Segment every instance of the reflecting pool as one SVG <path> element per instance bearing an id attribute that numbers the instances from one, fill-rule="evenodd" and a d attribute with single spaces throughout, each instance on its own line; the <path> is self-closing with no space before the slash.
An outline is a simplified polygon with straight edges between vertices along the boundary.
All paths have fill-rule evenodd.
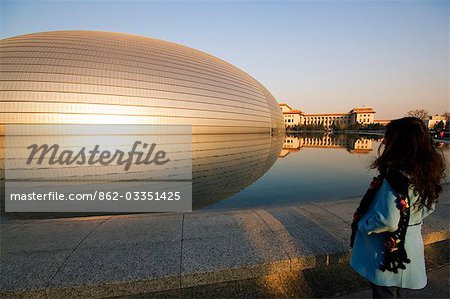
<path id="1" fill-rule="evenodd" d="M 372 135 L 349 135 L 307 134 L 308 135 L 285 136 L 282 148 L 274 165 L 258 180 L 248 187 L 227 198 L 209 206 L 208 209 L 229 209 L 247 207 L 256 207 L 274 205 L 292 204 L 301 202 L 337 200 L 346 198 L 363 196 L 372 178 L 377 172 L 368 168 L 376 157 L 381 140 L 381 136 Z M 440 147 L 448 161 L 450 147 L 441 143 Z"/>
<path id="2" fill-rule="evenodd" d="M 192 146 L 189 151 L 192 157 L 192 200 L 193 210 L 206 209 L 231 209 L 286 205 L 304 202 L 336 200 L 361 196 L 366 190 L 371 179 L 377 172 L 368 168 L 375 158 L 383 137 L 375 135 L 353 135 L 312 133 L 300 135 L 250 134 L 192 135 Z M 123 173 L 117 173 L 106 168 L 101 168 L 86 180 L 93 181 L 99 177 L 119 181 L 123 179 L 143 182 L 154 179 L 165 179 L 164 175 L 165 171 L 138 168 L 135 172 L 130 171 L 125 178 Z M 77 168 L 70 168 L 63 171 L 59 168 L 45 170 L 50 177 L 78 176 L 85 179 L 84 170 Z M 0 162 L 2 171 L 1 180 L 5 182 L 4 173 L 5 157 L 3 152 L 0 156 Z M 448 162 L 449 145 L 440 144 L 440 147 Z M 177 142 L 171 144 L 176 147 L 183 139 L 176 138 Z M 0 190 L 0 195 L 4 195 L 4 190 Z"/>

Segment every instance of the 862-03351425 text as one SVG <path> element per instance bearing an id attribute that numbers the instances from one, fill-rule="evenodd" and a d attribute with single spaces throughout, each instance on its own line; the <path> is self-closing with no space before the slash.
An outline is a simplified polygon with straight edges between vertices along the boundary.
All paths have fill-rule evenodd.
<path id="1" fill-rule="evenodd" d="M 67 194 L 59 192 L 51 192 L 44 193 L 38 193 L 34 192 L 30 193 L 10 193 L 10 201 L 20 200 L 57 201 L 63 201 L 67 200 L 74 201 L 91 201 L 98 200 L 102 201 L 135 200 L 162 201 L 176 201 L 180 200 L 182 195 L 180 191 L 160 191 L 156 192 L 148 191 L 131 191 L 122 193 L 115 191 L 97 191 L 90 193 L 71 193 Z"/>

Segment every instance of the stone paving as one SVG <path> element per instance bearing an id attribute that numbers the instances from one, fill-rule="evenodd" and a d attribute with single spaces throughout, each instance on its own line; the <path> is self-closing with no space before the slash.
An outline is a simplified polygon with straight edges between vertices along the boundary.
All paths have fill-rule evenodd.
<path id="1" fill-rule="evenodd" d="M 406 298 L 450 298 L 450 283 L 449 276 L 450 270 L 449 263 L 445 265 L 440 267 L 432 270 L 428 272 L 428 284 L 424 289 L 420 290 L 405 290 L 403 296 Z M 372 294 L 371 289 L 365 289 L 365 290 L 336 297 L 335 298 L 345 299 L 366 298 L 372 298 Z"/>
<path id="2" fill-rule="evenodd" d="M 0 273 L 0 298 L 18 296 L 48 298 L 75 297 L 113 297 L 133 294 L 174 291 L 195 287 L 270 276 L 285 272 L 298 272 L 333 265 L 340 265 L 348 262 L 349 250 L 350 222 L 359 198 L 331 202 L 298 204 L 291 206 L 238 210 L 216 211 L 200 211 L 182 214 L 143 214 L 32 220 L 2 219 L 0 226 Z M 430 244 L 449 239 L 449 185 L 447 184 L 437 209 L 423 224 L 424 242 Z"/>

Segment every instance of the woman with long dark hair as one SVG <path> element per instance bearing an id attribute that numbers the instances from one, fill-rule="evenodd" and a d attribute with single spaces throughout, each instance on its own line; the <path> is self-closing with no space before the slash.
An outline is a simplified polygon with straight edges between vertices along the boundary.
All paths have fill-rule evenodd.
<path id="1" fill-rule="evenodd" d="M 423 242 L 421 232 L 422 220 L 433 211 L 439 195 L 442 191 L 441 182 L 444 176 L 445 164 L 443 157 L 434 146 L 428 129 L 420 119 L 412 117 L 406 117 L 401 119 L 393 120 L 388 124 L 383 142 L 379 150 L 379 156 L 370 167 L 378 170 L 379 176 L 375 177 L 355 213 L 352 225 L 352 234 L 351 243 L 352 249 L 351 267 L 371 282 L 373 298 L 401 298 L 401 288 L 416 289 L 424 288 L 427 282 L 425 266 Z"/>

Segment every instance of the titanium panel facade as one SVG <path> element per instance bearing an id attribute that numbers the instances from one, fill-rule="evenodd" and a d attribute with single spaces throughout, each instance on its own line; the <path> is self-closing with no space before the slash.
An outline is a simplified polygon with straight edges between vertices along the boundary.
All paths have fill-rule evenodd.
<path id="1" fill-rule="evenodd" d="M 263 133 L 284 131 L 283 115 L 275 99 L 259 82 L 241 70 L 213 56 L 191 48 L 160 40 L 120 33 L 89 31 L 56 31 L 30 34 L 0 40 L 1 65 L 0 72 L 0 127 L 7 123 L 37 123 L 148 124 L 192 124 L 194 134 L 213 133 Z"/>

